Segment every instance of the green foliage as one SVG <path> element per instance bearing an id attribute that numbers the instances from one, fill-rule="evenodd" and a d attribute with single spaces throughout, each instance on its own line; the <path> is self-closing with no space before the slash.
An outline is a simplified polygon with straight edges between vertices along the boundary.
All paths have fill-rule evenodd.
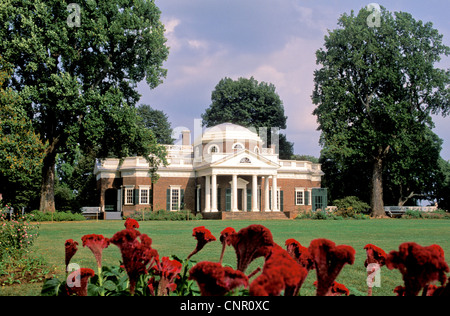
<path id="1" fill-rule="evenodd" d="M 166 114 L 163 111 L 152 109 L 149 105 L 143 104 L 137 108 L 137 113 L 142 120 L 141 124 L 146 128 L 150 129 L 154 134 L 158 143 L 161 144 L 173 144 L 172 131 L 171 125 Z"/>
<path id="2" fill-rule="evenodd" d="M 370 214 L 370 206 L 366 203 L 362 201 L 358 198 L 354 196 L 350 196 L 339 200 L 334 200 L 333 205 L 337 207 L 336 215 L 346 217 L 353 217 L 359 214 L 363 214 L 367 215 Z"/>
<path id="3" fill-rule="evenodd" d="M 370 170 L 354 168 L 352 172 L 364 179 L 368 177 L 372 190 L 370 195 L 372 211 L 383 213 L 383 199 L 382 190 L 383 172 L 389 172 L 392 176 L 391 182 L 398 186 L 403 185 L 399 198 L 405 198 L 416 192 L 419 186 L 423 192 L 423 183 L 417 183 L 412 190 L 415 178 L 423 179 L 423 171 L 435 166 L 436 154 L 440 149 L 440 144 L 430 136 L 433 125 L 431 114 L 446 113 L 450 111 L 447 87 L 450 82 L 450 72 L 436 67 L 442 56 L 449 56 L 450 48 L 443 44 L 442 37 L 431 24 L 415 20 L 410 14 L 402 12 L 391 13 L 382 7 L 380 27 L 368 27 L 367 20 L 370 12 L 363 8 L 359 13 L 343 14 L 339 20 L 339 28 L 329 32 L 325 39 L 324 47 L 316 52 L 317 62 L 321 67 L 315 73 L 315 86 L 312 99 L 317 106 L 313 114 L 317 116 L 321 135 L 320 141 L 328 157 L 332 157 L 337 168 L 346 170 L 350 166 L 361 166 Z M 419 168 L 413 167 L 416 160 L 415 147 L 433 148 L 433 154 L 420 160 Z"/>
<path id="4" fill-rule="evenodd" d="M 44 212 L 37 210 L 35 210 L 30 213 L 33 215 L 32 220 L 37 222 L 54 221 L 58 222 L 59 221 L 83 221 L 86 219 L 85 218 L 82 214 L 78 213 L 73 213 L 69 211 L 64 211 L 48 212 Z"/>
<path id="5" fill-rule="evenodd" d="M 34 131 L 31 122 L 22 107 L 22 101 L 17 92 L 9 88 L 4 89 L 5 82 L 10 79 L 13 66 L 6 62 L 0 54 L 0 191 L 3 195 L 3 199 L 8 203 L 18 208 L 29 204 L 35 195 L 33 192 L 37 188 L 36 184 L 39 180 L 39 176 L 43 161 L 45 146 L 41 141 L 38 135 Z"/>
<path id="6" fill-rule="evenodd" d="M 260 83 L 252 77 L 250 79 L 244 78 L 240 78 L 236 81 L 229 78 L 222 79 L 216 86 L 212 94 L 212 103 L 202 116 L 204 126 L 210 127 L 227 122 L 254 128 L 259 132 L 259 128 L 264 127 L 268 128 L 268 133 L 272 127 L 276 127 L 280 129 L 286 129 L 286 122 L 287 118 L 284 113 L 284 106 L 273 84 L 262 82 Z M 281 159 L 290 159 L 293 153 L 293 144 L 289 142 L 284 134 L 279 134 L 279 151 Z M 271 145 L 271 135 L 268 135 L 267 144 Z"/>
<path id="7" fill-rule="evenodd" d="M 67 23 L 70 13 L 66 2 L 57 0 L 40 0 L 31 2 L 12 0 L 0 5 L 0 51 L 6 61 L 14 65 L 11 78 L 6 84 L 22 99 L 23 111 L 32 122 L 33 129 L 43 144 L 49 143 L 43 160 L 41 210 L 54 210 L 53 181 L 57 153 L 72 153 L 80 146 L 83 153 L 93 149 L 100 159 L 112 155 L 124 157 L 136 154 L 146 157 L 153 154 L 149 161 L 152 165 L 151 172 L 154 176 L 159 161 L 164 161 L 165 151 L 157 145 L 154 135 L 148 130 L 139 128 L 135 105 L 140 98 L 136 83 L 145 79 L 150 88 L 156 88 L 168 72 L 161 66 L 168 56 L 163 25 L 160 21 L 160 11 L 153 1 L 137 0 L 131 6 L 120 0 L 87 1 L 79 4 L 81 8 L 81 24 L 75 28 Z"/>
<path id="8" fill-rule="evenodd" d="M 38 237 L 39 225 L 35 223 L 30 223 L 32 216 L 17 216 L 13 215 L 11 219 L 9 219 L 9 213 L 6 207 L 0 210 L 0 260 L 5 256 L 16 258 L 21 258 L 24 254 L 29 252 L 30 249 Z"/>
<path id="9" fill-rule="evenodd" d="M 440 174 L 437 179 L 438 180 L 437 189 L 437 195 L 436 199 L 438 203 L 439 207 L 445 210 L 450 211 L 450 161 L 445 161 L 442 157 L 439 161 L 440 170 L 441 170 Z"/>
<path id="10" fill-rule="evenodd" d="M 417 210 L 407 210 L 404 215 L 401 216 L 402 219 L 450 219 L 450 213 L 447 212 L 442 210 L 438 210 L 433 212 L 424 212 Z"/>
<path id="11" fill-rule="evenodd" d="M 198 220 L 202 220 L 202 214 L 194 214 L 189 210 L 182 210 L 174 212 L 163 210 L 156 211 L 154 212 L 150 210 L 146 210 L 142 211 L 137 211 L 129 216 L 128 217 L 140 221 L 175 221 Z"/>
<path id="12" fill-rule="evenodd" d="M 0 212 L 0 286 L 28 283 L 42 282 L 51 271 L 45 260 L 42 256 L 34 256 L 31 252 L 34 245 L 39 235 L 39 223 L 31 223 L 33 215 L 19 216 L 14 215 L 9 219 L 9 210 L 5 207 L 1 207 Z"/>

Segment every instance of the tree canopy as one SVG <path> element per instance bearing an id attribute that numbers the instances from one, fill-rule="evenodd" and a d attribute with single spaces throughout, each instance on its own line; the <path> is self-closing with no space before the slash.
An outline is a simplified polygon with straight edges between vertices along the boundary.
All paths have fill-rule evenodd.
<path id="1" fill-rule="evenodd" d="M 339 165 L 370 165 L 370 198 L 373 215 L 378 216 L 384 215 L 383 191 L 383 175 L 389 162 L 388 170 L 395 173 L 395 183 L 407 183 L 406 177 L 422 176 L 404 171 L 414 167 L 414 149 L 410 147 L 429 142 L 428 132 L 433 126 L 431 114 L 449 114 L 449 94 L 450 72 L 436 67 L 442 56 L 448 56 L 450 48 L 443 44 L 443 37 L 431 24 L 415 20 L 410 14 L 403 12 L 392 13 L 381 7 L 379 28 L 368 23 L 370 11 L 364 8 L 359 13 L 343 14 L 338 22 L 339 28 L 331 31 L 325 38 L 324 47 L 317 51 L 317 64 L 321 66 L 314 74 L 315 86 L 312 98 L 316 108 L 314 113 L 317 117 L 321 134 L 320 142 L 328 156 L 332 155 Z"/>
<path id="2" fill-rule="evenodd" d="M 86 1 L 81 4 L 77 23 L 69 23 L 76 11 L 71 11 L 66 2 L 57 0 L 43 0 L 31 1 L 11 0 L 0 5 L 0 53 L 6 61 L 13 65 L 12 74 L 6 85 L 20 95 L 23 110 L 32 123 L 35 134 L 39 136 L 42 143 L 48 144 L 44 152 L 42 172 L 40 210 L 55 211 L 54 198 L 55 165 L 57 153 L 73 151 L 80 146 L 83 151 L 95 150 L 99 158 L 113 154 L 119 157 L 140 154 L 146 157 L 153 153 L 150 163 L 156 168 L 158 159 L 164 159 L 164 150 L 158 147 L 155 137 L 150 131 L 139 129 L 135 105 L 141 97 L 137 91 L 137 83 L 145 80 L 151 88 L 158 86 L 167 73 L 161 66 L 168 56 L 163 25 L 160 21 L 160 12 L 153 1 L 137 0 L 131 4 L 127 1 L 113 0 Z"/>
<path id="3" fill-rule="evenodd" d="M 154 134 L 159 144 L 165 144 L 169 145 L 173 144 L 174 140 L 172 137 L 172 128 L 167 116 L 163 111 L 152 109 L 150 105 L 142 104 L 137 108 L 137 112 L 140 118 L 143 127 L 151 130 Z"/>
<path id="4" fill-rule="evenodd" d="M 245 127 L 254 127 L 257 131 L 262 127 L 267 127 L 269 132 L 272 127 L 282 130 L 286 128 L 286 124 L 287 118 L 284 113 L 284 107 L 280 97 L 276 92 L 276 88 L 273 84 L 262 82 L 260 83 L 252 77 L 250 79 L 244 78 L 240 78 L 236 80 L 229 78 L 222 79 L 216 86 L 211 97 L 212 103 L 202 116 L 203 122 L 203 126 L 209 127 L 228 122 L 241 125 Z M 289 160 L 293 153 L 293 144 L 288 141 L 284 134 L 279 134 L 279 148 L 280 158 Z M 271 138 L 268 134 L 268 145 L 270 145 Z"/>

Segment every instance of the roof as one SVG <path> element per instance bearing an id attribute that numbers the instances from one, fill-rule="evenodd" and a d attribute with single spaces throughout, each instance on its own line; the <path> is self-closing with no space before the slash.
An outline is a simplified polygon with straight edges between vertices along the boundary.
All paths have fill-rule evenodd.
<path id="1" fill-rule="evenodd" d="M 211 127 L 205 130 L 202 135 L 202 142 L 218 141 L 223 140 L 223 141 L 230 140 L 249 140 L 257 142 L 262 142 L 261 138 L 258 135 L 255 128 L 247 128 L 243 126 L 231 123 L 224 123 Z M 200 141 L 197 139 L 195 142 L 197 145 Z"/>

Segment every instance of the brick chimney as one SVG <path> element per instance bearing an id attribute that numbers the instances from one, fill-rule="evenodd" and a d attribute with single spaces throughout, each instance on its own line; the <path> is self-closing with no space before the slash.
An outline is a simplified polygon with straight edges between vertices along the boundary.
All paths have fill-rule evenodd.
<path id="1" fill-rule="evenodd" d="M 190 132 L 189 130 L 185 130 L 183 131 L 182 132 L 182 145 L 185 146 L 189 146 L 191 142 L 190 137 Z"/>

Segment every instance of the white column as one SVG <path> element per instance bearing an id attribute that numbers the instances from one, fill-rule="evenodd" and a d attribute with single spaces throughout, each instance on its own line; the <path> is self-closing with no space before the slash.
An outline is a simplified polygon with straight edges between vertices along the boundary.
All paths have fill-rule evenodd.
<path id="1" fill-rule="evenodd" d="M 253 175 L 252 178 L 252 211 L 255 212 L 259 212 L 258 207 L 257 184 L 257 175 Z"/>
<path id="2" fill-rule="evenodd" d="M 210 180 L 211 176 L 205 176 L 205 207 L 204 212 L 210 212 L 211 210 L 211 197 Z"/>
<path id="3" fill-rule="evenodd" d="M 264 199 L 265 208 L 265 212 L 270 212 L 269 197 L 269 178 L 270 177 L 266 176 L 264 178 L 265 187 L 264 191 L 265 191 L 264 195 L 265 201 Z"/>
<path id="4" fill-rule="evenodd" d="M 277 186 L 277 175 L 273 175 L 272 180 L 272 195 L 273 193 L 272 200 L 272 210 L 273 212 L 277 212 L 279 211 L 278 207 L 278 203 L 277 198 L 278 200 L 278 196 L 277 191 L 278 193 Z"/>
<path id="5" fill-rule="evenodd" d="M 213 174 L 212 177 L 212 201 L 211 212 L 218 212 L 217 203 L 217 175 Z"/>
<path id="6" fill-rule="evenodd" d="M 238 202 L 237 204 L 238 199 L 237 194 L 237 176 L 235 173 L 232 177 L 232 212 L 237 212 L 239 211 L 237 207 Z"/>

